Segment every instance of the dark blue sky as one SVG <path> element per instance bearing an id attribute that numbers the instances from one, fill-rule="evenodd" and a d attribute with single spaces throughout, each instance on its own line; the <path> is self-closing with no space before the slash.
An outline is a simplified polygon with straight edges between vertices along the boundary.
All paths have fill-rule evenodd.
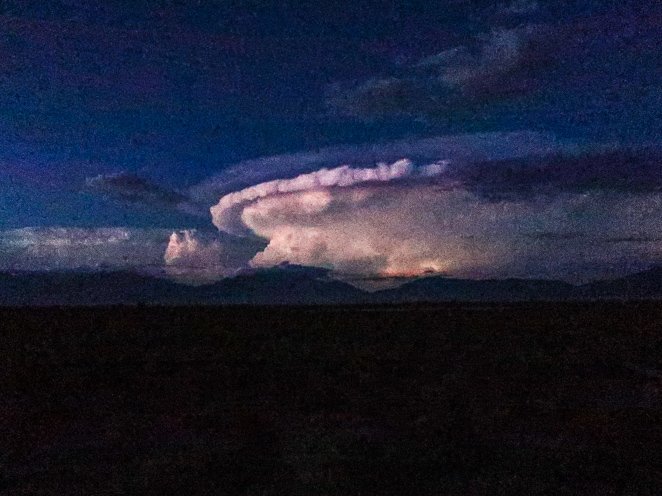
<path id="1" fill-rule="evenodd" d="M 405 137 L 481 131 L 546 130 L 571 139 L 605 142 L 653 142 L 659 137 L 659 9 L 649 2 L 505 2 L 499 7 L 479 2 L 329 2 L 274 2 L 93 2 L 63 1 L 4 1 L 0 7 L 0 158 L 0 226 L 129 224 L 136 225 L 171 224 L 182 220 L 130 209 L 78 192 L 86 176 L 128 170 L 169 188 L 187 187 L 242 159 L 344 143 L 376 142 Z M 449 105 L 428 111 L 412 102 L 410 111 L 358 116 L 335 108 L 329 93 L 374 78 L 407 76 L 407 67 L 420 59 L 459 45 L 476 51 L 481 37 L 493 30 L 531 25 L 543 27 L 526 67 L 529 89 L 455 100 Z"/>

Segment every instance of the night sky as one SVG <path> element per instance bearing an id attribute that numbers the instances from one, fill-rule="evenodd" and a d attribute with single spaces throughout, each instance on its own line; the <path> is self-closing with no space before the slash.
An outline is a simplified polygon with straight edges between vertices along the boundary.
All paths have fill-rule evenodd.
<path id="1" fill-rule="evenodd" d="M 662 263 L 662 97 L 661 76 L 662 8 L 658 2 L 638 1 L 359 2 L 104 1 L 7 1 L 0 3 L 0 270 L 137 269 L 197 280 L 212 280 L 244 270 L 287 262 L 329 268 L 336 277 L 415 276 L 431 272 L 464 277 L 541 277 L 580 281 L 627 273 Z"/>

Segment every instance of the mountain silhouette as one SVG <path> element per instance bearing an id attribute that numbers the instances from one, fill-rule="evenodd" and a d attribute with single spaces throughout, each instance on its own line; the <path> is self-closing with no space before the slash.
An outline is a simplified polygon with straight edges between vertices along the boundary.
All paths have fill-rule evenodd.
<path id="1" fill-rule="evenodd" d="M 613 298 L 636 299 L 644 299 L 648 298 L 655 299 L 662 298 L 662 266 L 656 266 L 648 270 L 623 277 L 618 279 L 597 281 L 579 287 L 576 292 L 583 297 L 597 299 Z"/>
<path id="2" fill-rule="evenodd" d="M 517 301 L 540 300 L 564 300 L 571 297 L 574 286 L 564 282 L 551 280 L 506 279 L 502 280 L 472 280 L 449 278 L 441 276 L 432 276 L 408 282 L 399 287 L 378 292 L 375 296 L 383 302 L 414 302 L 437 301 Z"/>
<path id="3" fill-rule="evenodd" d="M 330 278 L 328 269 L 284 264 L 273 268 L 251 270 L 212 284 L 192 286 L 157 277 L 128 272 L 36 272 L 0 273 L 0 306 L 19 306 L 152 304 L 157 305 L 256 304 L 348 304 L 357 303 L 386 304 L 416 302 L 464 301 L 473 302 L 541 301 L 557 301 L 599 299 L 662 299 L 662 267 L 654 267 L 648 270 L 616 279 L 597 281 L 579 286 L 555 280 L 515 279 L 472 280 L 433 276 L 413 280 L 399 287 L 370 293 L 359 289 L 347 283 Z"/>
<path id="4" fill-rule="evenodd" d="M 192 286 L 160 278 L 129 272 L 36 272 L 0 273 L 0 305 L 9 306 L 93 305 L 146 304 L 180 305 L 201 304 L 283 304 L 350 303 L 363 300 L 364 292 L 348 284 L 327 277 L 328 270 L 290 265 L 282 265 L 271 268 L 252 271 L 208 285 Z"/>
<path id="5" fill-rule="evenodd" d="M 350 303 L 364 301 L 366 293 L 346 283 L 328 278 L 328 270 L 312 267 L 306 267 L 285 264 L 270 268 L 257 270 L 231 278 L 224 279 L 214 284 L 198 287 L 193 290 L 197 300 L 206 303 L 233 304 L 281 304 Z"/>

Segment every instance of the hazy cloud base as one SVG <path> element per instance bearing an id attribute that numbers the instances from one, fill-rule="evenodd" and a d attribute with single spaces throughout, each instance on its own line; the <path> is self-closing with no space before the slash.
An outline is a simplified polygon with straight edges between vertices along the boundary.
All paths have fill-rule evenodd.
<path id="1" fill-rule="evenodd" d="M 89 270 L 110 269 L 148 269 L 161 266 L 165 248 L 171 231 L 166 229 L 146 229 L 115 227 L 106 228 L 26 228 L 0 231 L 0 270 L 20 271 L 63 270 L 85 269 Z"/>

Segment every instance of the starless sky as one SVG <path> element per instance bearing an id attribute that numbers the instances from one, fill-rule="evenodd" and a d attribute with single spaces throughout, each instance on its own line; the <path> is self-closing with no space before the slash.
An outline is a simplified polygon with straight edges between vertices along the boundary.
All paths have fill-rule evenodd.
<path id="1" fill-rule="evenodd" d="M 6 0 L 0 8 L 0 270 L 103 268 L 167 269 L 171 274 L 206 280 L 283 262 L 326 267 L 338 275 L 416 275 L 432 271 L 467 277 L 518 276 L 581 280 L 641 269 L 662 262 L 661 64 L 662 8 L 655 2 L 640 0 L 546 1 L 306 2 Z"/>

